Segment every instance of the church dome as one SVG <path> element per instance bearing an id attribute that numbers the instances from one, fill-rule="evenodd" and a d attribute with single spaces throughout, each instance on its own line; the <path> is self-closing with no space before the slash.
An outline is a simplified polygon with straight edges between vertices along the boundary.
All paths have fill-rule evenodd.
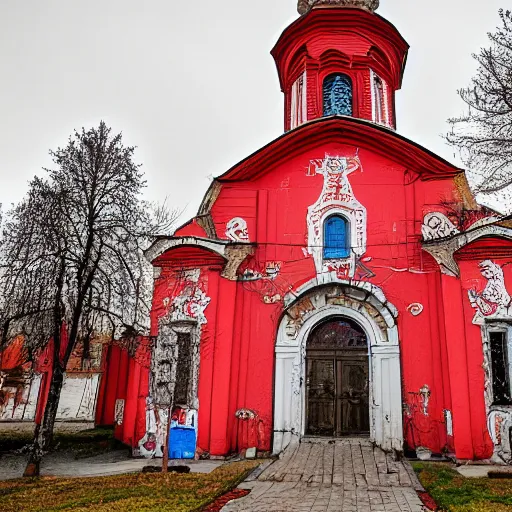
<path id="1" fill-rule="evenodd" d="M 302 15 L 310 11 L 313 7 L 320 6 L 352 7 L 362 8 L 372 12 L 376 10 L 379 6 L 379 0 L 298 0 L 298 12 Z"/>

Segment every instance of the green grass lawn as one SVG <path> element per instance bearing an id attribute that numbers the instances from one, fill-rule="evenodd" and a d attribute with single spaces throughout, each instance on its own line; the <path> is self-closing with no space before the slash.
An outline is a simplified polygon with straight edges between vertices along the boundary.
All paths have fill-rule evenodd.
<path id="1" fill-rule="evenodd" d="M 75 452 L 78 457 L 84 457 L 107 451 L 125 447 L 113 437 L 113 428 L 96 428 L 92 429 L 74 432 L 54 432 L 53 450 L 69 450 Z M 10 452 L 17 450 L 31 443 L 33 438 L 33 433 L 25 431 L 21 432 L 10 430 L 0 431 L 0 454 Z"/>
<path id="2" fill-rule="evenodd" d="M 454 512 L 512 512 L 512 479 L 466 478 L 454 470 L 452 464 L 440 463 L 419 463 L 413 463 L 414 469 L 417 473 L 422 484 L 443 511 Z"/>
<path id="3" fill-rule="evenodd" d="M 0 482 L 0 511 L 5 512 L 28 512 L 43 511 L 47 512 L 71 510 L 75 512 L 113 512 L 136 511 L 152 512 L 167 510 L 175 512 L 200 511 L 208 504 L 234 487 L 246 477 L 248 473 L 258 465 L 259 461 L 245 461 L 228 464 L 220 467 L 209 474 L 179 474 L 175 473 L 163 474 L 131 474 L 107 477 L 85 478 L 55 478 L 19 479 Z"/>

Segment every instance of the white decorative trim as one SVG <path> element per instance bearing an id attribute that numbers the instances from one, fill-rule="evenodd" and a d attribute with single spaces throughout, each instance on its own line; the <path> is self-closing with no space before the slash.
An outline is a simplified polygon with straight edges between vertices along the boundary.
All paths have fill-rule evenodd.
<path id="1" fill-rule="evenodd" d="M 389 93 L 389 89 L 386 82 L 372 69 L 370 69 L 370 84 L 372 108 L 372 120 L 373 122 L 384 126 L 391 127 L 390 117 L 389 112 L 389 105 L 388 103 L 389 99 L 388 95 Z M 378 121 L 378 106 L 376 86 L 376 78 L 378 78 L 382 85 L 382 120 Z"/>
<path id="2" fill-rule="evenodd" d="M 460 270 L 454 256 L 456 252 L 465 246 L 481 238 L 488 237 L 498 237 L 512 240 L 512 229 L 505 227 L 493 224 L 487 225 L 458 234 L 450 238 L 442 240 L 422 243 L 422 249 L 432 255 L 441 268 L 442 273 L 450 276 L 457 277 L 460 275 Z"/>
<path id="3" fill-rule="evenodd" d="M 468 290 L 469 299 L 472 306 L 476 311 L 473 323 L 477 325 L 483 325 L 485 321 L 495 318 L 502 318 L 509 317 L 512 321 L 512 299 L 506 288 L 504 277 L 504 273 L 502 267 L 490 260 L 480 262 L 479 267 L 483 277 L 487 279 L 487 283 L 483 291 L 479 292 L 475 289 Z"/>
<path id="4" fill-rule="evenodd" d="M 335 157 L 327 156 L 323 159 L 310 161 L 308 175 L 313 176 L 320 173 L 324 178 L 324 184 L 320 196 L 316 202 L 308 208 L 307 220 L 308 230 L 308 253 L 313 257 L 318 275 L 335 271 L 339 277 L 353 278 L 356 268 L 356 258 L 361 256 L 366 252 L 367 224 L 367 215 L 365 207 L 355 198 L 348 176 L 358 170 L 362 170 L 362 166 L 358 157 Z M 350 241 L 350 256 L 342 259 L 323 259 L 323 229 L 324 223 L 331 215 L 340 215 L 348 221 Z"/>
<path id="5" fill-rule="evenodd" d="M 424 241 L 429 241 L 448 237 L 461 233 L 450 220 L 443 213 L 437 212 L 433 212 L 425 215 L 423 222 L 422 231 Z"/>
<path id="6" fill-rule="evenodd" d="M 304 292 L 292 304 L 288 303 L 288 307 L 280 323 L 277 336 L 274 399 L 274 454 L 278 454 L 290 444 L 299 440 L 305 433 L 305 367 L 306 345 L 309 335 L 316 325 L 329 317 L 342 316 L 352 319 L 362 327 L 369 341 L 370 395 L 370 436 L 372 441 L 385 450 L 403 450 L 401 373 L 398 328 L 390 311 L 397 311 L 395 307 L 387 302 L 381 290 L 378 297 L 370 292 L 371 288 L 352 283 L 350 287 L 332 285 L 315 288 L 304 286 Z M 296 322 L 291 330 L 290 319 Z"/>
<path id="7" fill-rule="evenodd" d="M 248 231 L 247 222 L 242 217 L 236 217 L 227 222 L 225 234 L 227 238 L 235 242 L 250 242 Z"/>
<path id="8" fill-rule="evenodd" d="M 214 241 L 206 239 L 194 237 L 181 237 L 177 238 L 171 238 L 159 239 L 148 249 L 144 253 L 147 260 L 152 262 L 169 250 L 172 249 L 185 246 L 195 246 L 215 253 L 224 258 L 226 258 L 226 248 L 230 242 L 226 241 Z"/>
<path id="9" fill-rule="evenodd" d="M 407 307 L 407 311 L 411 313 L 411 315 L 415 316 L 419 316 L 424 310 L 424 306 L 420 303 L 412 303 Z"/>

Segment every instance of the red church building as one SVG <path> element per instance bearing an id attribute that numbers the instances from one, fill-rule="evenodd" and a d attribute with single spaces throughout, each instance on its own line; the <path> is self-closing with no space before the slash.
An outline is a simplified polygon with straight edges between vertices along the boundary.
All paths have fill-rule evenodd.
<path id="1" fill-rule="evenodd" d="M 285 30 L 272 51 L 284 97 L 284 134 L 213 180 L 196 216 L 170 237 L 160 237 L 146 253 L 156 271 L 150 333 L 154 341 L 150 371 L 134 391 L 146 405 L 138 408 L 133 446 L 145 456 L 161 455 L 166 411 L 157 406 L 173 399 L 171 457 L 174 428 L 190 428 L 195 456 L 224 456 L 251 447 L 276 454 L 305 436 L 367 436 L 384 450 L 415 451 L 423 455 L 449 453 L 460 459 L 490 459 L 511 462 L 512 396 L 512 303 L 512 227 L 496 213 L 476 204 L 463 171 L 395 131 L 395 94 L 401 87 L 409 45 L 391 23 L 374 12 L 380 0 L 299 0 L 300 17 Z"/>

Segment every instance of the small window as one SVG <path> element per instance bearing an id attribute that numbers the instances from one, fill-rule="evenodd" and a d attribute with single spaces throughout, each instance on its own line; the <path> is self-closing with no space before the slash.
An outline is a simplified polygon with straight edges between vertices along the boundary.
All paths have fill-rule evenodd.
<path id="1" fill-rule="evenodd" d="M 374 108 L 374 122 L 381 124 L 386 124 L 385 112 L 384 95 L 384 88 L 382 80 L 375 74 L 373 78 L 374 98 L 375 103 Z"/>
<path id="2" fill-rule="evenodd" d="M 351 80 L 348 76 L 341 74 L 333 74 L 335 75 L 330 75 L 324 80 L 323 89 L 323 115 L 326 116 L 339 115 L 352 116 L 353 111 L 352 104 L 353 95 L 352 92 L 352 84 Z"/>
<path id="3" fill-rule="evenodd" d="M 292 130 L 305 122 L 307 118 L 307 111 L 306 107 L 307 103 L 306 98 L 306 76 L 304 72 L 293 84 L 291 94 L 291 113 L 290 126 Z"/>
<path id="4" fill-rule="evenodd" d="M 512 394 L 510 376 L 510 359 L 508 347 L 508 331 L 493 331 L 489 332 L 489 338 L 491 358 L 492 369 L 493 401 L 494 405 L 508 405 L 512 404 Z"/>
<path id="5" fill-rule="evenodd" d="M 336 259 L 347 258 L 350 256 L 349 233 L 349 228 L 348 221 L 343 217 L 336 215 L 328 218 L 324 223 L 324 242 L 323 249 L 324 259 Z"/>

